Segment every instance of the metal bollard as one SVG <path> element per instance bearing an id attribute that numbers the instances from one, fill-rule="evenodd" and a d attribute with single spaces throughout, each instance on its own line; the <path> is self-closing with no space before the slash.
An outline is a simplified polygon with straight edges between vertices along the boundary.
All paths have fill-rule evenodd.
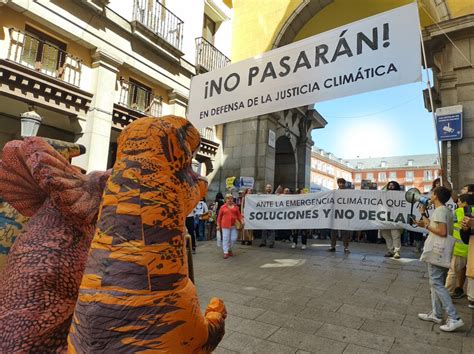
<path id="1" fill-rule="evenodd" d="M 188 268 L 188 272 L 190 280 L 195 284 L 194 275 L 193 263 L 192 248 L 192 242 L 191 237 L 189 234 L 185 234 L 186 252 L 187 256 Z"/>

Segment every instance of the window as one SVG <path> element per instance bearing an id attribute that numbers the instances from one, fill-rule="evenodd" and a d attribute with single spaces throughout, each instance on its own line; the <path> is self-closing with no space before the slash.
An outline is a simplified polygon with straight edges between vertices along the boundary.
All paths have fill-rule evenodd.
<path id="1" fill-rule="evenodd" d="M 434 173 L 434 177 L 435 179 L 439 177 L 439 170 L 435 170 Z"/>
<path id="2" fill-rule="evenodd" d="M 386 166 L 386 161 L 381 161 L 380 167 L 383 168 L 387 167 Z"/>
<path id="3" fill-rule="evenodd" d="M 433 180 L 432 171 L 433 170 L 425 170 L 424 173 L 424 181 L 431 181 Z"/>
<path id="4" fill-rule="evenodd" d="M 21 56 L 21 62 L 26 65 L 51 76 L 55 76 L 55 72 L 59 78 L 63 72 L 59 72 L 65 61 L 65 56 L 66 44 L 61 42 L 27 25 L 25 28 L 26 33 L 24 41 L 24 45 Z"/>
<path id="5" fill-rule="evenodd" d="M 406 173 L 405 177 L 406 181 L 412 182 L 414 178 L 414 172 L 412 171 L 406 171 Z"/>
<path id="6" fill-rule="evenodd" d="M 413 164 L 414 160 L 410 159 L 409 159 L 407 163 L 408 166 L 413 166 Z"/>
<path id="7" fill-rule="evenodd" d="M 152 96 L 152 92 L 150 88 L 130 78 L 130 82 L 128 100 L 128 107 L 136 110 L 142 112 L 146 112 L 150 105 Z"/>
<path id="8" fill-rule="evenodd" d="M 386 172 L 379 172 L 378 175 L 378 179 L 381 183 L 382 182 L 386 181 Z"/>
<path id="9" fill-rule="evenodd" d="M 357 169 L 362 169 L 363 165 L 362 163 L 357 163 Z"/>
<path id="10" fill-rule="evenodd" d="M 355 180 L 356 182 L 360 182 L 361 180 L 361 173 L 356 173 L 355 176 Z"/>
<path id="11" fill-rule="evenodd" d="M 397 178 L 397 172 L 393 171 L 389 173 L 389 176 L 390 180 L 396 180 Z"/>
<path id="12" fill-rule="evenodd" d="M 210 17 L 205 14 L 204 15 L 203 27 L 202 36 L 203 38 L 212 44 L 214 44 L 214 40 L 216 32 L 216 22 L 213 21 Z"/>
<path id="13" fill-rule="evenodd" d="M 366 179 L 372 181 L 374 178 L 373 173 L 367 173 L 366 177 L 367 175 Z"/>
<path id="14" fill-rule="evenodd" d="M 431 188 L 431 185 L 429 184 L 425 185 L 424 184 L 423 192 L 425 193 L 430 192 Z"/>

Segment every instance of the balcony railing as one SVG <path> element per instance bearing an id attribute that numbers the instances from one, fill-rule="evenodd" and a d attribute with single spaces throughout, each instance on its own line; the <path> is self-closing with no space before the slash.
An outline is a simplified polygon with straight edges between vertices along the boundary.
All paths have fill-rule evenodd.
<path id="1" fill-rule="evenodd" d="M 157 0 L 135 0 L 134 3 L 133 16 L 133 20 L 139 22 L 176 48 L 181 50 L 182 44 L 184 22 L 170 11 Z"/>
<path id="2" fill-rule="evenodd" d="M 214 129 L 211 127 L 207 127 L 199 129 L 201 137 L 211 141 L 214 141 Z"/>
<path id="3" fill-rule="evenodd" d="M 162 97 L 158 97 L 153 95 L 151 91 L 132 82 L 120 80 L 120 91 L 119 104 L 141 113 L 145 115 L 148 115 L 156 117 L 160 117 L 162 114 Z"/>
<path id="4" fill-rule="evenodd" d="M 30 34 L 12 28 L 9 30 L 10 36 L 10 44 L 8 52 L 8 59 L 24 66 L 35 70 L 44 74 L 66 82 L 75 86 L 79 87 L 80 83 L 82 66 L 82 61 L 49 42 L 42 40 Z"/>
<path id="5" fill-rule="evenodd" d="M 221 52 L 209 42 L 202 37 L 198 37 L 200 38 L 196 38 L 196 65 L 201 67 L 208 71 L 210 71 L 224 67 L 230 64 L 231 60 L 228 58 Z"/>

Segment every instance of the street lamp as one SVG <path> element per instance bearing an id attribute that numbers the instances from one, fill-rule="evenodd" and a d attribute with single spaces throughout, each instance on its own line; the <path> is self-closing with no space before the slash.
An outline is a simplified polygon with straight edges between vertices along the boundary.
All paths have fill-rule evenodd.
<path id="1" fill-rule="evenodd" d="M 21 136 L 23 137 L 36 136 L 40 125 L 42 121 L 42 117 L 38 114 L 32 109 L 30 111 L 23 113 L 20 115 L 21 121 Z"/>

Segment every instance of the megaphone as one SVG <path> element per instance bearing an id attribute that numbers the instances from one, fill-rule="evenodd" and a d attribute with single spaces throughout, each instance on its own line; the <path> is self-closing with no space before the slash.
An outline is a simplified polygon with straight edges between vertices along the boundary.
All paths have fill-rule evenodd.
<path id="1" fill-rule="evenodd" d="M 416 202 L 420 203 L 426 207 L 428 206 L 430 202 L 430 198 L 427 197 L 422 195 L 420 191 L 416 188 L 410 188 L 410 189 L 406 191 L 405 196 L 406 201 L 412 204 Z"/>

